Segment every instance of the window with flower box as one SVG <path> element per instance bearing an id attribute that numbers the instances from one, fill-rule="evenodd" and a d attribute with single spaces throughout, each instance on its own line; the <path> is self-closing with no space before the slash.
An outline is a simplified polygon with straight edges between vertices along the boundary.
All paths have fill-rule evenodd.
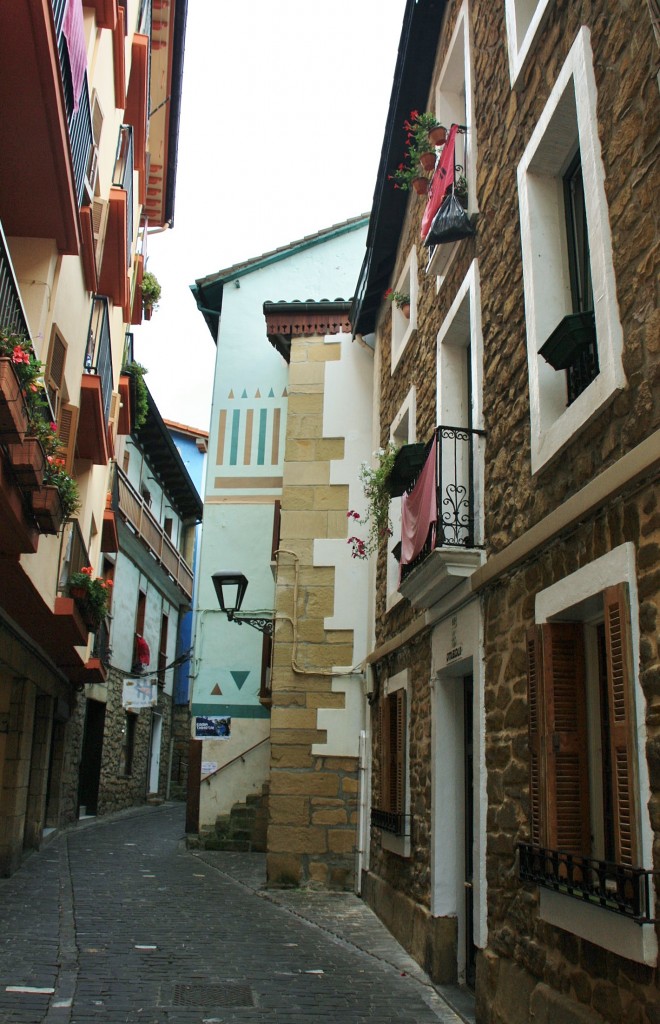
<path id="1" fill-rule="evenodd" d="M 589 30 L 584 26 L 579 32 L 518 166 L 518 178 L 530 396 L 532 470 L 536 472 L 558 453 L 626 384 L 622 359 L 623 337 L 617 302 L 608 211 L 596 107 L 597 94 Z"/>

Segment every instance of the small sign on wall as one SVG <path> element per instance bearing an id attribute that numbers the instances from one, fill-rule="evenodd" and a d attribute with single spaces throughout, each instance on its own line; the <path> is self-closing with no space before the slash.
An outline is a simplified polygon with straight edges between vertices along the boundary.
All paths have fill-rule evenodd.
<path id="1" fill-rule="evenodd" d="M 127 710 L 138 711 L 142 708 L 154 707 L 157 703 L 157 685 L 143 679 L 125 679 L 123 684 L 122 705 Z"/>
<path id="2" fill-rule="evenodd" d="M 197 716 L 195 720 L 195 738 L 210 738 L 229 739 L 231 734 L 231 717 L 227 716 Z"/>
<path id="3" fill-rule="evenodd" d="M 218 767 L 218 763 L 214 761 L 202 761 L 201 766 L 201 777 L 203 778 L 214 773 Z"/>

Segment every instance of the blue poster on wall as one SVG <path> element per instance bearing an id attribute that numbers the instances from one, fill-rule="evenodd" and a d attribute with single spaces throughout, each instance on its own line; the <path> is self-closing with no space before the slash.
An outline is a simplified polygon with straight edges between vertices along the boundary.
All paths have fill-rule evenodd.
<path id="1" fill-rule="evenodd" d="M 197 716 L 195 720 L 195 738 L 215 738 L 226 739 L 230 738 L 231 732 L 231 717 L 225 716 Z"/>

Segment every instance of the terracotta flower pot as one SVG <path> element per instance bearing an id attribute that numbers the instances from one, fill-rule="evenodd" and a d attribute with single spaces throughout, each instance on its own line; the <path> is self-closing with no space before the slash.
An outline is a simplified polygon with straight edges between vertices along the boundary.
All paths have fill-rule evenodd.
<path id="1" fill-rule="evenodd" d="M 24 436 L 27 429 L 27 412 L 23 394 L 20 383 L 12 362 L 9 357 L 0 357 L 0 438 L 4 441 L 18 441 Z"/>
<path id="2" fill-rule="evenodd" d="M 436 162 L 436 154 L 433 152 L 430 152 L 421 154 L 419 161 L 423 169 L 428 172 L 434 170 Z"/>
<path id="3" fill-rule="evenodd" d="M 151 320 L 152 316 L 153 309 L 152 305 L 146 305 L 145 303 L 144 310 L 144 320 Z"/>
<path id="4" fill-rule="evenodd" d="M 10 461 L 19 486 L 25 490 L 33 490 L 42 486 L 46 468 L 46 458 L 43 447 L 38 439 L 34 437 L 25 437 L 23 441 L 10 443 L 7 448 Z"/>
<path id="5" fill-rule="evenodd" d="M 429 186 L 429 182 L 427 178 L 421 176 L 416 178 L 412 179 L 411 186 L 418 195 L 422 196 L 427 194 Z"/>
<path id="6" fill-rule="evenodd" d="M 446 140 L 447 134 L 446 127 L 439 125 L 434 128 L 430 129 L 428 133 L 428 138 L 432 145 L 436 146 L 440 146 L 444 144 Z"/>
<path id="7" fill-rule="evenodd" d="M 403 315 L 406 319 L 410 319 L 410 303 L 405 303 L 399 307 Z"/>
<path id="8" fill-rule="evenodd" d="M 47 534 L 57 534 L 62 524 L 64 516 L 59 490 L 53 485 L 45 485 L 31 493 L 32 511 L 40 532 Z"/>

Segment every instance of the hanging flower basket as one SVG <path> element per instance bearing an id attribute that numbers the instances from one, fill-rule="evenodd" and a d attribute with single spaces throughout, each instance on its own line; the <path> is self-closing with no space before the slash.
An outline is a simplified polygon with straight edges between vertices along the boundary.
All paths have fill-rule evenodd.
<path id="1" fill-rule="evenodd" d="M 58 488 L 53 485 L 45 485 L 31 494 L 32 511 L 41 533 L 48 534 L 58 534 L 64 518 L 64 512 Z"/>
<path id="2" fill-rule="evenodd" d="M 0 357 L 0 438 L 4 441 L 19 441 L 25 434 L 28 422 L 27 411 L 21 386 L 10 357 Z"/>
<path id="3" fill-rule="evenodd" d="M 419 474 L 424 465 L 428 452 L 428 443 L 420 442 L 401 446 L 397 453 L 388 480 L 388 489 L 391 497 L 399 497 L 406 491 L 411 483 Z"/>
<path id="4" fill-rule="evenodd" d="M 595 344 L 596 337 L 595 326 L 595 319 L 593 311 L 583 313 L 569 314 L 563 318 L 538 352 L 555 370 L 565 370 L 574 363 L 581 351 Z"/>
<path id="5" fill-rule="evenodd" d="M 36 437 L 27 437 L 22 441 L 10 443 L 7 448 L 10 462 L 19 485 L 23 490 L 34 490 L 42 486 L 46 470 L 46 456 L 42 445 Z"/>
<path id="6" fill-rule="evenodd" d="M 428 172 L 434 170 L 436 162 L 436 156 L 435 152 L 428 151 L 428 152 L 420 154 L 419 161 L 424 171 Z"/>
<path id="7" fill-rule="evenodd" d="M 429 180 L 422 176 L 413 178 L 411 182 L 411 186 L 418 195 L 423 196 L 428 193 L 429 185 Z"/>
<path id="8" fill-rule="evenodd" d="M 432 145 L 437 146 L 444 145 L 447 136 L 447 132 L 445 127 L 441 125 L 437 125 L 436 127 L 432 128 L 428 131 L 428 138 Z"/>
<path id="9" fill-rule="evenodd" d="M 410 303 L 405 303 L 399 307 L 403 315 L 406 319 L 410 319 L 410 309 L 411 311 Z"/>

